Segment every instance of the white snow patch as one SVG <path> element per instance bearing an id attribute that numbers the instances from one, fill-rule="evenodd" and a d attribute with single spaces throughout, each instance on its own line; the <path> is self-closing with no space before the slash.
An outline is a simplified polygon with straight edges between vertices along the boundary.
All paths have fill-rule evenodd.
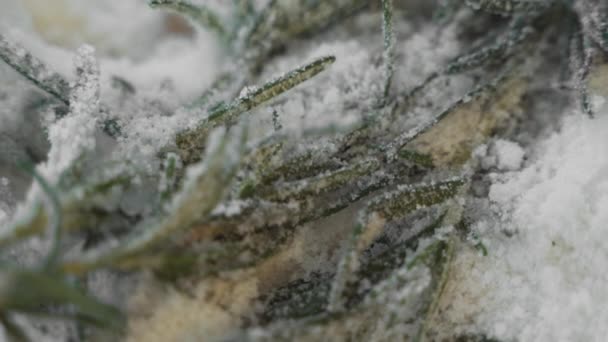
<path id="1" fill-rule="evenodd" d="M 84 44 L 78 51 L 74 61 L 78 81 L 71 85 L 70 106 L 70 113 L 63 119 L 50 126 L 48 134 L 51 145 L 47 162 L 40 167 L 47 179 L 53 182 L 78 158 L 86 151 L 93 151 L 96 142 L 94 135 L 97 119 L 95 118 L 99 105 L 99 67 L 94 56 L 95 48 Z"/>
<path id="2" fill-rule="evenodd" d="M 482 169 L 488 170 L 493 169 L 501 171 L 515 171 L 520 169 L 524 161 L 525 151 L 518 143 L 506 140 L 500 139 L 489 144 L 479 146 L 474 150 L 473 155 L 479 162 Z"/>
<path id="3" fill-rule="evenodd" d="M 497 159 L 497 166 L 499 170 L 508 171 L 513 171 L 519 169 L 522 165 L 525 153 L 521 146 L 514 142 L 509 141 L 505 140 L 499 140 L 494 143 L 495 154 Z"/>
<path id="4" fill-rule="evenodd" d="M 608 145 L 608 108 L 604 107 L 594 120 L 577 113 L 566 118 L 561 132 L 554 133 L 535 150 L 530 164 L 521 171 L 497 175 L 488 195 L 501 223 L 479 222 L 474 228 L 490 254 L 475 261 L 476 267 L 467 267 L 462 287 L 467 294 L 456 297 L 456 306 L 467 312 L 477 312 L 473 329 L 505 341 L 604 341 L 608 333 L 608 276 L 605 271 L 608 264 Z M 505 142 L 498 145 L 498 164 L 510 169 L 521 164 L 523 150 L 512 143 Z M 465 256 L 456 265 L 470 265 Z"/>

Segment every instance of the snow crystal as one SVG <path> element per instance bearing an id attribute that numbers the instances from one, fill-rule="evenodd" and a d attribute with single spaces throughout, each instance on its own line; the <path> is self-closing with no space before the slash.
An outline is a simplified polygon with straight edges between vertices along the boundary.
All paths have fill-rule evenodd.
<path id="1" fill-rule="evenodd" d="M 47 162 L 42 167 L 44 176 L 54 182 L 84 151 L 93 150 L 95 146 L 96 115 L 99 107 L 99 71 L 97 63 L 94 57 L 94 48 L 86 45 L 78 50 L 74 63 L 78 80 L 72 86 L 72 92 L 70 98 L 70 114 L 51 126 L 48 133 L 51 144 Z"/>
<path id="2" fill-rule="evenodd" d="M 524 161 L 525 151 L 518 143 L 500 139 L 498 140 L 486 145 L 481 145 L 474 150 L 473 155 L 479 162 L 482 169 L 488 170 L 493 169 L 501 171 L 514 171 L 520 169 Z"/>
<path id="3" fill-rule="evenodd" d="M 495 154 L 497 159 L 497 166 L 499 170 L 508 171 L 512 171 L 516 170 L 520 168 L 523 162 L 524 155 L 525 153 L 521 146 L 514 142 L 503 140 L 499 140 L 494 143 Z"/>

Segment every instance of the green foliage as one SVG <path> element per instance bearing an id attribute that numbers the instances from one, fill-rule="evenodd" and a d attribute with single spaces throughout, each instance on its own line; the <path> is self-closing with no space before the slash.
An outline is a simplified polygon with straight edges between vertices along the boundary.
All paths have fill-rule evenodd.
<path id="1" fill-rule="evenodd" d="M 330 56 L 320 58 L 312 62 L 265 83 L 263 86 L 252 89 L 248 89 L 246 93 L 240 96 L 231 103 L 227 105 L 221 105 L 217 107 L 213 107 L 204 121 L 195 128 L 186 132 L 180 133 L 176 139 L 176 143 L 181 153 L 182 160 L 186 163 L 190 163 L 197 160 L 201 150 L 204 150 L 204 142 L 211 129 L 223 125 L 230 125 L 235 123 L 241 115 L 255 108 L 287 91 L 318 74 L 335 61 L 334 57 Z"/>
<path id="2" fill-rule="evenodd" d="M 592 113 L 585 85 L 594 53 L 608 44 L 608 26 L 604 17 L 588 17 L 570 3 L 547 1 L 503 0 L 466 1 L 472 8 L 511 17 L 496 35 L 455 58 L 407 93 L 395 88 L 396 51 L 395 22 L 399 17 L 399 2 L 381 1 L 383 52 L 384 77 L 375 107 L 361 114 L 361 121 L 346 128 L 327 127 L 303 132 L 298 140 L 281 126 L 282 113 L 273 112 L 273 133 L 260 141 L 248 140 L 247 114 L 270 103 L 329 68 L 337 59 L 332 56 L 320 57 L 257 87 L 241 89 L 244 85 L 258 82 L 258 74 L 292 38 L 312 36 L 369 6 L 368 0 L 309 1 L 270 1 L 258 13 L 250 0 L 234 0 L 232 18 L 223 18 L 209 8 L 180 0 L 152 0 L 149 5 L 178 12 L 223 39 L 237 70 L 223 72 L 199 98 L 181 108 L 204 112 L 195 126 L 181 130 L 158 156 L 158 169 L 144 173 L 127 161 L 90 163 L 101 170 L 93 173 L 88 162 L 96 157 L 90 151 L 77 158 L 62 172 L 57 183 L 48 184 L 34 169 L 33 173 L 45 194 L 28 200 L 22 216 L 0 232 L 0 244 L 7 248 L 30 237 L 52 231 L 52 250 L 43 269 L 28 270 L 14 266 L 0 266 L 0 320 L 16 337 L 19 333 L 8 312 L 40 313 L 40 304 L 67 309 L 69 318 L 119 329 L 125 324 L 119 311 L 93 299 L 69 283 L 68 276 L 84 276 L 102 268 L 130 271 L 150 269 L 164 281 L 175 282 L 189 278 L 198 281 L 211 274 L 246 268 L 251 272 L 264 261 L 297 244 L 302 225 L 314 226 L 350 209 L 357 218 L 337 267 L 324 273 L 289 276 L 290 282 L 279 289 L 271 289 L 262 316 L 269 322 L 268 336 L 306 336 L 314 328 L 352 327 L 359 319 L 375 322 L 368 314 L 382 317 L 382 330 L 401 325 L 401 311 L 385 310 L 398 294 L 403 308 L 412 308 L 418 338 L 422 340 L 446 281 L 456 238 L 455 234 L 437 235 L 438 228 L 453 224 L 447 212 L 460 205 L 455 200 L 467 189 L 468 177 L 445 177 L 458 171 L 458 165 L 435 165 L 432 154 L 418 151 L 408 145 L 472 102 L 482 102 L 500 96 L 500 86 L 513 75 L 528 45 L 538 38 L 537 32 L 550 24 L 553 6 L 561 6 L 578 20 L 570 45 L 579 93 L 586 112 Z M 35 58 L 0 36 L 0 58 L 65 107 L 72 105 L 70 84 Z M 413 129 L 403 127 L 404 116 L 425 104 L 417 103 L 439 79 L 481 70 L 488 74 L 462 97 L 430 115 Z M 132 192 L 142 192 L 153 210 L 125 215 L 121 200 Z M 416 215 L 432 217 L 421 229 L 396 242 L 389 233 L 392 229 L 407 232 Z M 88 242 L 81 252 L 65 257 L 60 254 L 61 239 Z M 466 8 L 457 2 L 444 1 L 440 20 L 456 20 L 455 12 Z M 137 88 L 118 76 L 113 83 L 123 96 L 136 96 Z M 123 129 L 116 119 L 103 122 L 99 127 L 116 139 Z M 384 238 L 388 250 L 373 254 Z M 369 325 L 356 331 L 364 336 L 372 330 Z M 282 318 L 293 319 L 290 324 L 274 323 Z M 100 113 L 108 116 L 106 106 L 100 105 Z M 315 140 L 328 141 L 322 148 Z M 111 239 L 102 235 L 110 230 Z"/>
<path id="3" fill-rule="evenodd" d="M 213 143 L 201 163 L 190 168 L 189 175 L 182 185 L 182 191 L 176 195 L 169 206 L 167 215 L 160 218 L 149 227 L 145 226 L 135 230 L 120 246 L 112 248 L 108 251 L 100 255 L 98 251 L 82 256 L 77 260 L 64 262 L 64 269 L 70 273 L 79 273 L 103 266 L 110 265 L 133 264 L 130 259 L 148 251 L 181 230 L 189 228 L 198 220 L 209 215 L 209 214 L 223 198 L 241 162 L 241 157 L 245 150 L 245 143 L 247 139 L 246 129 L 242 127 L 236 127 L 229 133 L 225 133 L 222 128 L 211 137 Z"/>
<path id="4" fill-rule="evenodd" d="M 343 294 L 346 288 L 353 280 L 352 278 L 359 268 L 358 254 L 367 247 L 361 237 L 369 230 L 377 229 L 378 224 L 385 225 L 387 221 L 392 221 L 401 218 L 419 208 L 423 208 L 441 203 L 456 195 L 459 188 L 464 184 L 464 180 L 453 180 L 435 184 L 412 187 L 404 187 L 395 191 L 380 195 L 375 199 L 361 212 L 350 242 L 344 256 L 339 265 L 331 292 L 327 311 L 334 312 L 343 311 L 345 300 Z M 417 261 L 413 260 L 408 267 L 412 267 Z M 425 258 L 422 254 L 419 258 Z"/>
<path id="5" fill-rule="evenodd" d="M 87 295 L 64 279 L 62 279 L 53 273 L 42 272 L 37 270 L 28 270 L 4 263 L 0 267 L 0 278 L 2 282 L 2 290 L 0 304 L 0 309 L 3 313 L 12 312 L 24 313 L 41 316 L 52 316 L 57 315 L 59 319 L 62 315 L 47 309 L 61 305 L 66 308 L 65 318 L 75 318 L 99 326 L 116 330 L 124 330 L 124 317 L 118 310 L 111 306 L 101 303 Z"/>

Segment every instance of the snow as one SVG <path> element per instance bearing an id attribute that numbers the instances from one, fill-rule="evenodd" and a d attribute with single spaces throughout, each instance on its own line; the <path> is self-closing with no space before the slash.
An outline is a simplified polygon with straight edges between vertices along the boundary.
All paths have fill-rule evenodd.
<path id="1" fill-rule="evenodd" d="M 514 142 L 503 140 L 499 140 L 494 143 L 494 147 L 496 151 L 497 165 L 498 169 L 505 171 L 513 171 L 519 169 L 522 165 L 525 152 L 521 146 Z"/>
<path id="2" fill-rule="evenodd" d="M 268 75 L 276 74 L 291 70 L 307 62 L 323 56 L 336 56 L 336 61 L 327 70 L 303 85 L 294 89 L 282 100 L 278 100 L 271 108 L 263 113 L 269 118 L 273 110 L 281 114 L 281 121 L 284 129 L 294 132 L 299 132 L 305 128 L 318 128 L 333 124 L 348 125 L 360 119 L 360 115 L 374 105 L 382 92 L 383 72 L 382 65 L 374 65 L 372 49 L 381 49 L 380 45 L 364 49 L 360 42 L 353 40 L 348 41 L 341 40 L 324 42 L 317 45 L 304 56 L 297 54 L 284 57 L 278 60 L 269 67 Z M 369 66 L 362 70 L 361 65 Z M 263 124 L 269 129 L 271 125 Z"/>
<path id="3" fill-rule="evenodd" d="M 492 143 L 480 146 L 474 151 L 474 155 L 479 159 L 482 168 L 488 170 L 494 168 L 500 171 L 515 171 L 520 169 L 524 161 L 525 154 L 525 150 L 516 142 L 502 139 L 498 139 Z"/>
<path id="4" fill-rule="evenodd" d="M 70 112 L 67 117 L 51 125 L 48 133 L 51 144 L 47 162 L 42 167 L 44 176 L 53 183 L 57 181 L 62 172 L 66 170 L 70 165 L 86 151 L 92 151 L 95 147 L 95 134 L 99 104 L 99 69 L 94 56 L 94 48 L 85 44 L 77 52 L 74 62 L 75 69 L 78 79 L 72 86 L 70 97 Z"/>
<path id="5" fill-rule="evenodd" d="M 335 56 L 336 60 L 327 70 L 309 81 L 291 90 L 289 94 L 274 101 L 270 108 L 256 111 L 261 127 L 255 127 L 265 133 L 272 129 L 272 113 L 276 111 L 281 115 L 282 129 L 299 135 L 304 130 L 335 125 L 339 127 L 348 127 L 360 121 L 363 116 L 374 112 L 378 102 L 382 99 L 385 85 L 386 66 L 377 59 L 384 54 L 384 42 L 377 38 L 382 32 L 367 32 L 361 37 L 345 36 L 346 30 L 337 29 L 335 32 L 320 36 L 318 40 L 310 42 L 295 42 L 291 48 L 294 52 L 277 58 L 266 66 L 262 79 L 271 79 L 273 75 L 280 74 L 321 56 Z M 452 30 L 446 29 L 440 32 L 431 25 L 425 25 L 418 32 L 406 21 L 399 20 L 393 23 L 396 38 L 400 43 L 395 44 L 392 88 L 409 90 L 420 84 L 423 80 L 457 54 L 460 46 Z M 418 123 L 427 122 L 430 114 L 434 112 L 425 106 L 403 116 L 412 128 Z M 454 100 L 460 96 L 459 92 L 470 86 L 470 80 L 466 78 L 454 80 L 455 85 L 464 85 L 440 95 L 431 92 L 429 99 L 445 98 Z M 370 20 L 376 25 L 383 20 L 378 16 L 364 15 L 355 21 L 354 26 L 368 27 Z"/>
<path id="6" fill-rule="evenodd" d="M 608 333 L 608 279 L 604 271 L 608 264 L 608 228 L 608 135 L 608 108 L 604 107 L 593 121 L 577 112 L 566 117 L 561 131 L 554 133 L 534 149 L 531 161 L 520 172 L 494 173 L 489 195 L 492 211 L 496 214 L 497 220 L 481 220 L 475 224 L 475 230 L 488 252 L 488 257 L 476 257 L 472 267 L 470 255 L 462 255 L 457 263 L 468 275 L 461 285 L 464 293 L 457 295 L 455 315 L 475 311 L 475 322 L 470 329 L 483 332 L 504 341 L 603 341 Z M 521 164 L 523 152 L 515 143 L 503 141 L 496 149 L 499 162 L 495 164 L 502 170 L 513 170 Z"/>

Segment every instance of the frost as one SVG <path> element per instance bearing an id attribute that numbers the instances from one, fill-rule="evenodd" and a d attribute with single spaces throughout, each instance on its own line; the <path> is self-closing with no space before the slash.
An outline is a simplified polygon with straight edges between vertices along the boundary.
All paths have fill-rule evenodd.
<path id="1" fill-rule="evenodd" d="M 392 0 L 382 0 L 383 12 L 383 23 L 382 27 L 383 29 L 384 43 L 383 62 L 385 65 L 385 74 L 384 95 L 385 99 L 389 96 L 394 70 L 394 47 L 393 18 L 393 9 L 394 11 Z"/>
<path id="2" fill-rule="evenodd" d="M 47 162 L 42 167 L 44 176 L 52 182 L 57 181 L 58 177 L 66 170 L 86 151 L 92 151 L 95 147 L 95 135 L 99 102 L 100 87 L 99 82 L 99 69 L 94 54 L 94 48 L 85 45 L 78 50 L 74 63 L 77 81 L 71 85 L 70 102 L 70 113 L 64 118 L 49 127 L 49 140 L 51 144 Z"/>
<path id="3" fill-rule="evenodd" d="M 94 49 L 89 46 L 83 46 L 78 51 L 74 59 L 74 67 L 77 78 L 75 82 L 70 85 L 70 112 L 63 118 L 52 124 L 48 129 L 48 136 L 51 146 L 46 161 L 37 166 L 38 172 L 45 181 L 52 187 L 58 184 L 61 176 L 73 168 L 77 160 L 87 152 L 91 152 L 95 149 L 96 143 L 95 133 L 99 106 L 99 69 L 94 54 Z M 40 204 L 46 197 L 39 183 L 33 183 L 26 197 L 26 201 L 20 204 L 13 220 L 15 222 L 30 222 L 36 219 L 39 214 Z M 19 231 L 10 231 L 2 226 L 4 235 L 18 235 Z M 54 213 L 50 208 L 50 203 L 46 200 L 47 208 L 46 213 Z"/>
<path id="4" fill-rule="evenodd" d="M 67 97 L 69 91 L 67 82 L 58 74 L 52 71 L 41 61 L 34 57 L 22 47 L 11 42 L 2 35 L 0 35 L 0 59 L 17 70 L 22 75 L 36 84 L 42 89 L 54 97 L 59 101 L 68 104 Z"/>
<path id="5" fill-rule="evenodd" d="M 318 56 L 329 55 L 335 55 L 336 61 L 329 72 L 320 75 L 299 89 L 294 89 L 287 98 L 278 101 L 272 106 L 272 110 L 280 114 L 284 129 L 293 132 L 299 133 L 308 128 L 319 128 L 334 124 L 347 126 L 361 119 L 362 115 L 371 110 L 378 100 L 382 97 L 384 72 L 382 66 L 372 66 L 373 55 L 369 50 L 363 49 L 358 41 L 336 41 L 321 44 L 306 54 L 305 60 L 311 60 Z M 272 69 L 291 69 L 303 57 L 285 57 L 278 61 Z M 361 65 L 371 66 L 361 70 Z"/>

